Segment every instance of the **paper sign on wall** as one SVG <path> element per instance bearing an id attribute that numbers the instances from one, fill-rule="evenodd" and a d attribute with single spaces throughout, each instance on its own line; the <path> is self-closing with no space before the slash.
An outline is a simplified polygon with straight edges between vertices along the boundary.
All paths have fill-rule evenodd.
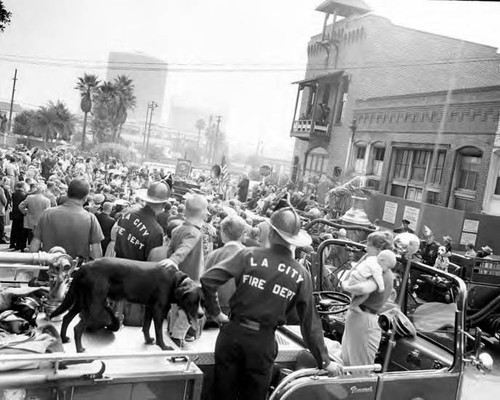
<path id="1" fill-rule="evenodd" d="M 477 233 L 478 231 L 479 221 L 474 220 L 464 219 L 463 227 L 463 231 L 466 232 Z"/>
<path id="2" fill-rule="evenodd" d="M 420 210 L 418 208 L 407 206 L 405 206 L 404 210 L 403 219 L 408 219 L 406 220 L 410 221 L 410 226 L 412 229 L 416 229 Z"/>
<path id="3" fill-rule="evenodd" d="M 384 210 L 382 220 L 389 223 L 394 224 L 396 220 L 396 216 L 398 207 L 398 204 L 394 202 L 386 201 L 384 206 Z"/>
<path id="4" fill-rule="evenodd" d="M 462 232 L 460 243 L 462 245 L 466 245 L 469 243 L 476 244 L 477 235 L 474 233 Z"/>

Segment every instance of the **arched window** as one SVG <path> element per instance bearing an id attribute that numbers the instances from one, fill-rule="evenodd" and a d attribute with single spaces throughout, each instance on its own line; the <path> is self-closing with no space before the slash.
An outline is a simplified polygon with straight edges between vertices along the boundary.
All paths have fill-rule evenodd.
<path id="1" fill-rule="evenodd" d="M 483 151 L 475 147 L 470 146 L 459 149 L 457 153 L 457 161 L 455 175 L 454 208 L 463 211 L 474 211 L 475 207 L 476 191 L 480 175 Z"/>
<path id="2" fill-rule="evenodd" d="M 306 160 L 305 167 L 305 171 L 314 174 L 321 174 L 327 172 L 328 158 L 328 152 L 324 148 L 318 147 L 311 150 L 308 154 Z"/>
<path id="3" fill-rule="evenodd" d="M 473 147 L 465 147 L 459 150 L 458 155 L 457 170 L 458 174 L 457 189 L 462 189 L 474 191 L 476 190 L 482 159 L 482 152 L 480 149 Z"/>

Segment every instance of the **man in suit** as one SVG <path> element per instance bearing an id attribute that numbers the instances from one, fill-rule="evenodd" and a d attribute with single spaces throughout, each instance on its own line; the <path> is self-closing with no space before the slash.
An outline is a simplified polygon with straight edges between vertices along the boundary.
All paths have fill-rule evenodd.
<path id="1" fill-rule="evenodd" d="M 112 203 L 108 202 L 105 202 L 102 207 L 102 211 L 96 213 L 96 217 L 98 221 L 104 236 L 104 238 L 101 243 L 103 254 L 106 252 L 107 247 L 111 240 L 111 230 L 116 221 L 110 215 L 112 208 Z"/>
<path id="2" fill-rule="evenodd" d="M 402 225 L 394 230 L 394 233 L 402 233 L 406 232 L 410 233 L 414 233 L 414 230 L 409 227 L 410 223 L 411 223 L 410 221 L 406 219 L 402 219 Z"/>
<path id="3" fill-rule="evenodd" d="M 26 199 L 27 195 L 26 190 L 26 186 L 24 182 L 21 181 L 16 183 L 14 191 L 12 195 L 12 222 L 10 242 L 10 248 L 16 251 L 18 250 L 22 251 L 26 248 L 27 242 L 27 232 L 23 226 L 24 216 L 20 209 L 19 210 L 19 205 Z"/>

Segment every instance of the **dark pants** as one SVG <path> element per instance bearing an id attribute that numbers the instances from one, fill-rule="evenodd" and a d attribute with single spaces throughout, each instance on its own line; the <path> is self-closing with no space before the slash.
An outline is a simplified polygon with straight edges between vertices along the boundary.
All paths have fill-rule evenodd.
<path id="1" fill-rule="evenodd" d="M 222 327 L 218 336 L 215 349 L 214 399 L 235 400 L 265 400 L 269 390 L 272 366 L 277 355 L 278 348 L 275 339 L 274 330 L 256 331 L 243 327 L 233 321 Z"/>
<path id="2" fill-rule="evenodd" d="M 34 236 L 34 234 L 33 229 L 25 229 L 26 232 L 28 245 L 30 244 Z"/>
<path id="3" fill-rule="evenodd" d="M 26 247 L 27 241 L 27 231 L 23 225 L 23 219 L 13 219 L 12 222 L 10 242 L 10 248 L 23 251 Z"/>
<path id="4" fill-rule="evenodd" d="M 0 241 L 4 240 L 5 232 L 5 215 L 0 215 Z"/>

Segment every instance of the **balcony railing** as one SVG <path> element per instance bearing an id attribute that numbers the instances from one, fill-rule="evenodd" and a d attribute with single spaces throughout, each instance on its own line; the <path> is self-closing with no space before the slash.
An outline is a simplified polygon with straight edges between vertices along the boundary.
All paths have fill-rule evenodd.
<path id="1" fill-rule="evenodd" d="M 326 137 L 329 135 L 328 125 L 324 125 L 318 122 L 315 122 L 311 119 L 302 119 L 294 121 L 292 129 L 291 136 L 296 137 L 300 139 L 308 139 L 312 135 L 316 135 Z"/>

